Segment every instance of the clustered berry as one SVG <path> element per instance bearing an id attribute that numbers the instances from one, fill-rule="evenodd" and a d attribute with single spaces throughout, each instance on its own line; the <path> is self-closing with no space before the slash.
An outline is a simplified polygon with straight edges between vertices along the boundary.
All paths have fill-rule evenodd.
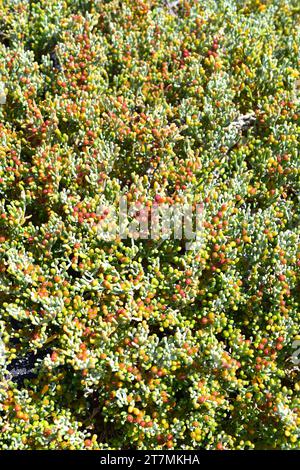
<path id="1" fill-rule="evenodd" d="M 292 449 L 300 447 L 300 367 L 296 355 L 300 342 L 300 261 L 299 54 L 300 47 L 299 8 L 297 0 L 180 0 L 173 2 L 158 0 L 2 0 L 0 12 L 0 331 L 0 449 Z M 98 227 L 107 220 L 108 208 L 117 207 L 120 193 L 126 196 L 128 206 L 194 203 L 202 206 L 204 217 L 200 243 L 186 249 L 186 239 L 126 239 L 117 236 L 112 239 L 99 236 Z"/>

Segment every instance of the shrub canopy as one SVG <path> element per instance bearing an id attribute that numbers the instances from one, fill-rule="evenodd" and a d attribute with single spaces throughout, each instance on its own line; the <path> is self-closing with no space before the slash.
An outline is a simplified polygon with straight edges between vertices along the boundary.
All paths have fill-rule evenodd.
<path id="1" fill-rule="evenodd" d="M 300 436 L 300 380 L 297 350 L 300 344 L 299 137 L 299 3 L 295 0 L 182 0 L 174 1 L 150 0 L 43 0 L 37 1 L 1 0 L 0 7 L 0 361 L 0 448 L 7 449 L 297 449 Z M 199 240 L 187 246 L 188 237 L 108 237 L 112 227 L 108 211 L 119 210 L 120 195 L 125 198 L 132 222 L 140 216 L 135 207 L 200 207 L 202 218 Z"/>

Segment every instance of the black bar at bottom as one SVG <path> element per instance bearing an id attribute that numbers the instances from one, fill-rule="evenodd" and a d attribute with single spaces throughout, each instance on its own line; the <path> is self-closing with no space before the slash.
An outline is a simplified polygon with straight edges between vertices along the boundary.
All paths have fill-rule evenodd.
<path id="1" fill-rule="evenodd" d="M 50 464 L 57 463 L 93 465 L 93 470 L 103 465 L 120 466 L 124 468 L 135 468 L 142 465 L 177 465 L 200 466 L 204 469 L 209 468 L 214 464 L 223 465 L 238 465 L 249 464 L 256 465 L 266 463 L 270 466 L 273 460 L 278 464 L 282 463 L 286 465 L 299 463 L 299 451 L 269 451 L 192 451 L 132 451 L 128 450 L 120 451 L 33 451 L 0 451 L 0 466 L 5 463 L 22 463 L 39 464 L 46 463 Z"/>

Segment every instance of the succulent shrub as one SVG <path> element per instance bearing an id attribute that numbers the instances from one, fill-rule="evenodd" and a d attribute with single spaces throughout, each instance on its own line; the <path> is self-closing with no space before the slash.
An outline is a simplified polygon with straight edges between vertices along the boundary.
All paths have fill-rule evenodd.
<path id="1" fill-rule="evenodd" d="M 300 447 L 300 380 L 297 351 L 300 338 L 299 141 L 299 3 L 295 0 L 181 0 L 173 2 L 158 0 L 43 0 L 37 1 L 1 0 L 0 5 L 0 211 L 0 449 L 292 449 Z M 126 199 L 128 208 L 140 204 L 149 208 L 162 205 L 200 204 L 204 218 L 199 242 L 186 248 L 186 239 L 102 237 L 98 228 L 106 224 L 109 209 L 117 210 L 121 193 Z"/>

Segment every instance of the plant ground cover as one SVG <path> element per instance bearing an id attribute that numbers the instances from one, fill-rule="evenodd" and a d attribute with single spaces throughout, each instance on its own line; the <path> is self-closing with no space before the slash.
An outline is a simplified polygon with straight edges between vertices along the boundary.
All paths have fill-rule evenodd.
<path id="1" fill-rule="evenodd" d="M 36 1 L 0 0 L 0 390 L 0 449 L 292 449 L 300 447 L 300 372 L 297 350 L 300 342 L 299 137 L 299 3 L 295 0 L 188 0 L 184 1 L 140 0 L 46 0 Z M 105 237 L 110 231 L 109 209 L 118 207 L 121 194 L 130 208 L 200 206 L 203 217 L 199 242 L 187 247 L 185 237 Z M 138 211 L 131 213 L 131 221 L 138 220 Z"/>

